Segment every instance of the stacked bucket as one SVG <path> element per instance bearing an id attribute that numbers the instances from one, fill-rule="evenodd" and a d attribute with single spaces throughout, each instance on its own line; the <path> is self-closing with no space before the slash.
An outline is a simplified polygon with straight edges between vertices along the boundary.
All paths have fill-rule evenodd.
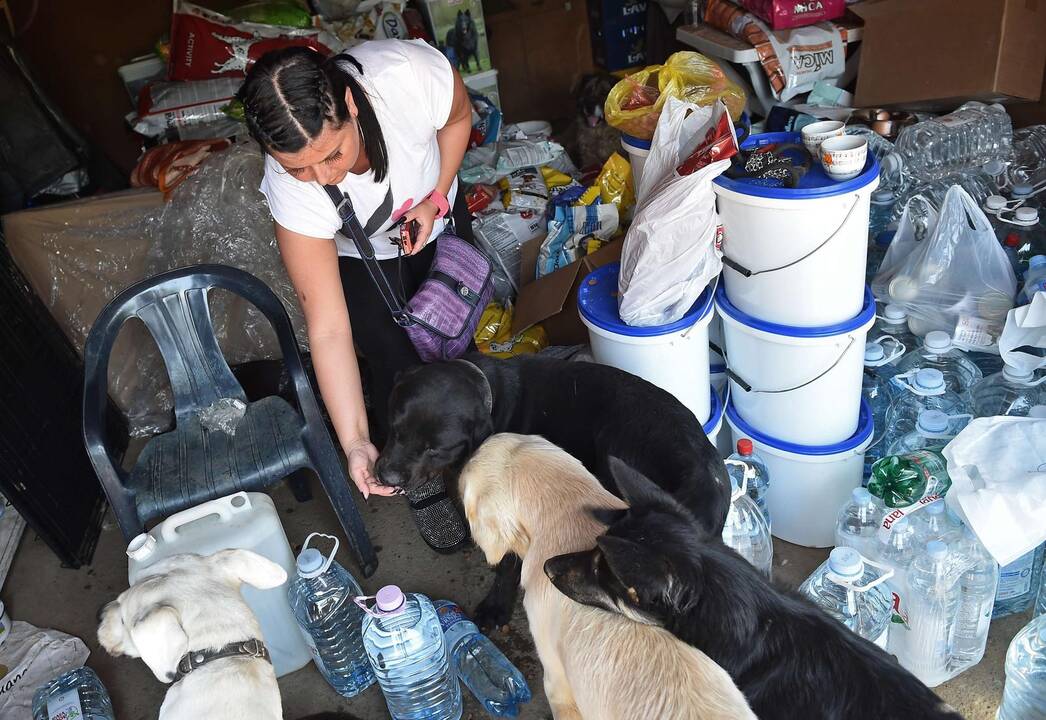
<path id="1" fill-rule="evenodd" d="M 875 299 L 864 285 L 870 196 L 878 184 L 878 165 L 870 154 L 863 174 L 841 183 L 829 179 L 815 162 L 795 188 L 774 188 L 741 179 L 718 178 L 714 185 L 723 233 L 724 270 L 714 301 L 721 323 L 730 394 L 725 413 L 734 440 L 749 437 L 768 466 L 771 480 L 768 495 L 773 534 L 787 541 L 811 547 L 833 546 L 836 513 L 862 479 L 863 455 L 873 435 L 871 414 L 861 395 L 865 340 L 875 318 Z M 751 137 L 744 148 L 800 141 L 798 134 L 772 133 Z"/>

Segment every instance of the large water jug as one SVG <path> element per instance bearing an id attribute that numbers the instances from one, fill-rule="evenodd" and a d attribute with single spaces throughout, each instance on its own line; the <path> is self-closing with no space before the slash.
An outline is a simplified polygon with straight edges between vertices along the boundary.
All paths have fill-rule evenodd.
<path id="1" fill-rule="evenodd" d="M 828 559 L 812 573 L 800 587 L 799 592 L 810 599 L 829 615 L 837 619 L 856 634 L 886 649 L 892 614 L 892 596 L 884 584 L 893 574 L 892 570 L 864 558 L 857 550 L 847 547 L 837 547 L 831 551 Z"/>
<path id="2" fill-rule="evenodd" d="M 1032 407 L 1046 403 L 1046 391 L 1043 386 L 1046 374 L 1037 379 L 1034 372 L 1025 373 L 1005 364 L 1001 372 L 983 379 L 972 388 L 973 413 L 977 417 L 1006 416 L 1027 416 Z"/>
<path id="3" fill-rule="evenodd" d="M 972 414 L 968 413 L 950 415 L 938 410 L 922 410 L 917 417 L 915 428 L 891 442 L 886 449 L 887 455 L 903 455 L 922 450 L 942 450 L 972 419 Z"/>
<path id="4" fill-rule="evenodd" d="M 956 552 L 960 559 L 962 570 L 959 580 L 960 602 L 957 616 L 952 631 L 950 668 L 957 673 L 975 665 L 982 659 L 985 650 L 994 600 L 999 578 L 999 566 L 968 527 L 963 527 L 962 534 L 956 545 Z"/>
<path id="5" fill-rule="evenodd" d="M 865 347 L 864 364 L 865 368 L 862 378 L 862 392 L 872 411 L 873 425 L 873 438 L 864 454 L 864 482 L 870 477 L 872 464 L 884 455 L 884 443 L 881 442 L 886 430 L 886 416 L 893 399 L 890 381 L 894 374 L 894 362 L 907 351 L 902 343 L 891 336 L 884 335 L 879 340 L 867 342 Z"/>
<path id="6" fill-rule="evenodd" d="M 897 656 L 900 663 L 929 687 L 935 687 L 954 675 L 950 667 L 952 630 L 958 613 L 960 601 L 959 587 L 953 567 L 952 555 L 947 545 L 940 541 L 930 541 L 922 552 L 917 553 L 908 570 L 909 604 L 909 615 L 907 627 L 892 631 L 890 648 Z M 900 638 L 896 643 L 894 637 Z"/>
<path id="7" fill-rule="evenodd" d="M 882 314 L 877 316 L 875 323 L 868 336 L 883 344 L 883 337 L 888 336 L 904 347 L 906 353 L 916 350 L 921 344 L 919 340 L 910 330 L 908 326 L 908 315 L 906 310 L 902 305 L 888 304 L 883 310 Z M 889 365 L 896 367 L 904 353 L 890 357 Z"/>
<path id="8" fill-rule="evenodd" d="M 149 574 L 149 568 L 161 560 L 178 554 L 191 553 L 206 555 L 225 549 L 243 549 L 253 551 L 283 567 L 288 575 L 288 583 L 264 591 L 245 584 L 240 589 L 244 599 L 257 618 L 277 676 L 281 676 L 305 666 L 310 660 L 310 653 L 287 600 L 287 585 L 295 573 L 294 556 L 272 500 L 265 493 L 241 492 L 226 497 L 206 502 L 171 516 L 149 531 L 134 538 L 128 546 L 128 583 L 133 585 Z"/>
<path id="9" fill-rule="evenodd" d="M 935 180 L 909 182 L 898 196 L 891 213 L 891 222 L 898 223 L 905 208 L 909 208 L 909 217 L 916 239 L 921 240 L 925 238 L 931 229 L 930 208 L 936 211 L 940 211 L 949 188 L 956 185 L 962 187 L 979 206 L 986 202 L 988 198 L 997 191 L 994 179 L 986 173 L 979 171 L 953 174 Z M 922 198 L 926 203 L 910 202 L 916 196 Z"/>
<path id="10" fill-rule="evenodd" d="M 919 369 L 936 369 L 941 371 L 948 389 L 958 394 L 967 393 L 976 382 L 980 381 L 983 376 L 976 364 L 966 356 L 965 352 L 953 345 L 950 335 L 942 331 L 936 330 L 927 333 L 920 348 L 913 352 L 908 353 L 897 363 L 897 374 L 902 374 Z"/>
<path id="11" fill-rule="evenodd" d="M 363 594 L 358 582 L 334 559 L 340 543 L 336 537 L 313 532 L 306 539 L 296 563 L 296 574 L 288 587 L 288 599 L 296 619 L 305 635 L 317 667 L 331 686 L 344 697 L 354 697 L 375 682 L 375 677 L 363 646 L 362 635 L 363 610 L 355 603 L 355 598 Z M 329 556 L 325 557 L 317 548 L 308 547 L 315 536 L 332 540 L 334 544 Z"/>
<path id="12" fill-rule="evenodd" d="M 396 586 L 385 586 L 375 595 L 375 608 L 368 611 L 363 623 L 364 645 L 393 720 L 458 720 L 462 713 L 462 699 L 460 685 L 450 662 L 448 647 L 436 612 L 429 598 L 419 594 L 405 594 Z"/>
<path id="13" fill-rule="evenodd" d="M 770 530 L 765 517 L 756 504 L 747 493 L 747 482 L 755 472 L 743 462 L 727 459 L 725 462 L 729 471 L 740 466 L 741 470 L 740 487 L 734 487 L 734 476 L 731 477 L 732 496 L 730 506 L 722 534 L 723 543 L 737 552 L 767 577 L 771 576 L 772 568 L 773 548 Z"/>
<path id="14" fill-rule="evenodd" d="M 1018 633 L 1011 642 L 1006 655 L 1005 668 L 1006 677 L 1002 702 L 997 714 L 997 720 L 1046 720 L 1046 615 L 1041 615 L 1033 620 Z"/>
<path id="15" fill-rule="evenodd" d="M 1034 185 L 1046 177 L 1046 125 L 1040 124 L 1014 130 L 1013 134 L 1014 154 L 1014 159 L 1008 170 L 1009 179 L 1014 183 L 1026 182 Z"/>
<path id="16" fill-rule="evenodd" d="M 1000 569 L 1000 578 L 993 611 L 993 620 L 1026 611 L 1033 603 L 1039 587 L 1043 565 L 1044 551 L 1046 551 L 1046 544 L 1043 544 Z"/>
<path id="17" fill-rule="evenodd" d="M 1037 293 L 1046 291 L 1046 255 L 1039 254 L 1030 257 L 1028 270 L 1024 276 L 1024 285 L 1020 294 L 1019 304 L 1029 304 Z"/>
<path id="18" fill-rule="evenodd" d="M 1012 213 L 1000 214 L 1000 220 L 1005 224 L 1006 235 L 1003 241 L 1004 246 L 1012 247 L 1016 258 L 1018 279 L 1023 277 L 1029 269 L 1031 258 L 1037 255 L 1046 254 L 1046 232 L 1040 222 L 1040 214 L 1037 208 L 1025 207 L 1017 207 Z"/>
<path id="19" fill-rule="evenodd" d="M 836 525 L 835 536 L 836 547 L 849 547 L 854 549 L 867 559 L 875 556 L 875 548 L 878 542 L 877 534 L 884 509 L 866 488 L 855 488 L 852 492 L 852 497 L 841 509 Z"/>
<path id="20" fill-rule="evenodd" d="M 948 430 L 955 429 L 956 433 L 964 427 L 963 416 L 972 416 L 968 395 L 961 395 L 949 389 L 941 370 L 934 368 L 922 368 L 895 375 L 891 382 L 895 398 L 887 413 L 886 425 L 887 429 L 884 434 L 885 454 L 892 454 L 889 449 L 898 439 L 915 430 L 920 414 L 928 410 L 934 410 L 956 419 L 954 425 L 949 421 Z"/>
<path id="21" fill-rule="evenodd" d="M 115 720 L 111 700 L 103 684 L 94 671 L 87 667 L 82 667 L 64 673 L 36 690 L 33 698 L 32 713 L 33 720 Z"/>

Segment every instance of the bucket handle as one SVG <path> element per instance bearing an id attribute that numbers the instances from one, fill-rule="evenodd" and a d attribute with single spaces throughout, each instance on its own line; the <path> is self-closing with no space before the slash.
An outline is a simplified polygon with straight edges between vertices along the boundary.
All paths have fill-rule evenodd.
<path id="1" fill-rule="evenodd" d="M 819 251 L 829 242 L 839 234 L 843 227 L 847 224 L 859 201 L 859 196 L 855 194 L 852 204 L 840 224 L 825 240 L 801 257 L 787 264 L 772 268 L 761 270 L 752 270 L 729 257 L 723 252 L 722 263 L 747 278 L 767 273 L 774 272 L 792 267 L 804 261 Z"/>
<path id="2" fill-rule="evenodd" d="M 753 389 L 752 385 L 745 380 L 730 368 L 729 360 L 720 347 L 713 343 L 709 343 L 710 347 L 724 357 L 727 361 L 726 375 L 732 380 L 746 393 L 781 394 L 801 389 L 819 380 L 833 370 L 839 364 L 857 340 L 852 334 L 849 341 L 838 357 L 830 366 L 814 377 L 802 383 L 786 389 L 768 390 Z"/>

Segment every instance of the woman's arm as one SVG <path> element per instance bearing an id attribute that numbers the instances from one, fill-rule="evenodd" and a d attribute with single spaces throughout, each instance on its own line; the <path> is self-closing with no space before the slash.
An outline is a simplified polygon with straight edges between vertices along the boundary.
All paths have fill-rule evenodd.
<path id="1" fill-rule="evenodd" d="M 296 293 L 306 321 L 312 360 L 323 400 L 349 464 L 349 471 L 353 481 L 366 498 L 369 494 L 390 495 L 397 493 L 395 488 L 380 485 L 373 471 L 378 454 L 370 440 L 359 369 L 352 339 L 350 320 L 341 283 L 335 241 L 309 237 L 290 231 L 276 223 L 276 235 L 281 255 Z"/>
<path id="2" fill-rule="evenodd" d="M 435 189 L 444 196 L 448 195 L 467 149 L 471 131 L 471 106 L 465 86 L 458 72 L 452 69 L 454 79 L 453 88 L 453 98 L 449 116 L 444 126 L 435 132 L 440 153 L 440 173 Z M 413 253 L 418 253 L 429 239 L 438 209 L 433 201 L 427 200 L 406 213 L 407 220 L 417 220 L 420 226 L 418 236 L 419 242 L 414 246 Z"/>

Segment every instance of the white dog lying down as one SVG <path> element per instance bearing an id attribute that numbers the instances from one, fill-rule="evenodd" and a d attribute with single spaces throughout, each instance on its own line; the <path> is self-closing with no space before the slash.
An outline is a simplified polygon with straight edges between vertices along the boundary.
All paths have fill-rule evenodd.
<path id="1" fill-rule="evenodd" d="M 281 700 L 274 669 L 268 659 L 241 653 L 207 662 L 177 680 L 180 660 L 190 652 L 211 651 L 262 637 L 258 622 L 240 595 L 240 585 L 245 582 L 261 590 L 279 586 L 287 579 L 282 567 L 247 550 L 224 550 L 207 557 L 190 554 L 174 556 L 149 567 L 149 576 L 124 592 L 101 611 L 98 641 L 110 654 L 140 657 L 162 683 L 173 682 L 160 709 L 159 720 L 282 720 Z"/>
<path id="2" fill-rule="evenodd" d="M 556 720 L 646 720 L 757 720 L 728 674 L 701 652 L 677 640 L 665 630 L 573 602 L 559 592 L 547 578 L 542 566 L 552 556 L 590 549 L 605 528 L 590 515 L 590 508 L 624 508 L 625 504 L 605 490 L 580 462 L 542 438 L 503 434 L 488 439 L 466 465 L 458 483 L 473 538 L 493 566 L 511 551 L 523 558 L 522 583 L 529 626 L 543 667 L 545 691 Z"/>

